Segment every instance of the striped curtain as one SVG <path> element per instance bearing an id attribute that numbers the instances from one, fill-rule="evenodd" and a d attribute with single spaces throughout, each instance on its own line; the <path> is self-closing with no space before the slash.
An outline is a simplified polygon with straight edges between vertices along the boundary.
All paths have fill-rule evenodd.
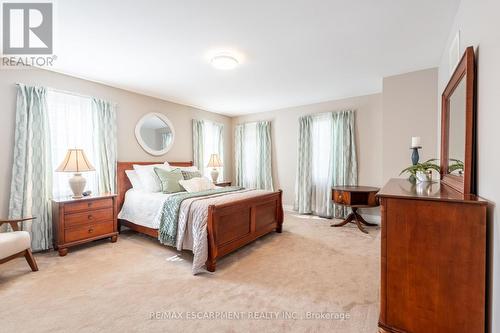
<path id="1" fill-rule="evenodd" d="M 98 189 L 100 193 L 116 193 L 116 176 L 117 152 L 116 108 L 113 103 L 92 97 L 92 121 L 94 129 L 94 148 L 98 161 L 99 168 L 97 169 L 98 173 Z"/>
<path id="2" fill-rule="evenodd" d="M 193 159 L 194 165 L 199 169 L 197 170 L 203 171 L 205 167 L 204 162 L 204 147 L 203 138 L 204 140 L 203 121 L 201 120 L 193 119 L 192 124 L 193 128 L 192 129 L 193 141 L 192 146 L 193 144 Z"/>
<path id="3" fill-rule="evenodd" d="M 272 153 L 271 122 L 267 121 L 262 121 L 237 125 L 235 129 L 235 173 L 236 185 L 248 188 L 252 188 L 269 190 L 273 190 L 272 165 Z"/>
<path id="4" fill-rule="evenodd" d="M 15 127 L 14 158 L 12 172 L 11 188 L 9 204 L 9 219 L 33 216 L 38 218 L 32 222 L 23 222 L 22 229 L 31 233 L 32 250 L 37 251 L 49 249 L 52 243 L 51 203 L 52 191 L 52 169 L 50 143 L 49 122 L 47 108 L 47 90 L 42 87 L 36 87 L 17 84 L 16 122 Z"/>
<path id="5" fill-rule="evenodd" d="M 331 187 L 339 185 L 357 185 L 357 163 L 355 133 L 355 111 L 341 111 L 305 116 L 299 119 L 298 159 L 296 180 L 294 209 L 301 214 L 312 214 L 324 217 L 343 218 L 347 213 L 347 208 L 332 203 L 331 192 Z"/>

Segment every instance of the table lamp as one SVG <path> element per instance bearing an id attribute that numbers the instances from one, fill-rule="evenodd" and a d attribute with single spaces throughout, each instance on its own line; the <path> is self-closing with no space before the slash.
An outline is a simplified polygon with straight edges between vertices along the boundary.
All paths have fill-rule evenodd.
<path id="1" fill-rule="evenodd" d="M 211 154 L 207 167 L 212 167 L 211 176 L 214 183 L 216 183 L 218 178 L 219 173 L 217 169 L 216 168 L 224 166 L 222 164 L 222 163 L 219 158 L 218 154 Z"/>
<path id="2" fill-rule="evenodd" d="M 71 172 L 75 175 L 69 179 L 69 185 L 74 194 L 72 198 L 82 198 L 86 183 L 86 179 L 81 175 L 82 172 L 95 171 L 95 169 L 88 160 L 83 150 L 84 149 L 69 149 L 66 155 L 64 160 L 56 170 L 56 172 Z"/>

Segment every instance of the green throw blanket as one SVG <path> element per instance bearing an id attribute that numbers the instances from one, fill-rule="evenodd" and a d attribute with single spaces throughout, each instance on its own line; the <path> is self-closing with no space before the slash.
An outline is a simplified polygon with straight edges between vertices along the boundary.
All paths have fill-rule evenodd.
<path id="1" fill-rule="evenodd" d="M 192 193 L 182 192 L 168 197 L 164 203 L 160 215 L 160 224 L 158 232 L 158 239 L 163 244 L 176 247 L 178 221 L 179 212 L 181 204 L 184 200 L 192 198 L 237 191 L 242 189 L 242 187 L 234 186 Z"/>

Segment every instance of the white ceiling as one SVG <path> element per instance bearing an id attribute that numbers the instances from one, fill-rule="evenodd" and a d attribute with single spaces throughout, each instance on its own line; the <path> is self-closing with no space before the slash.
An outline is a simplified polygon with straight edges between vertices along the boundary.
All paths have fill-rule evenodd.
<path id="1" fill-rule="evenodd" d="M 372 93 L 381 91 L 382 77 L 437 66 L 439 61 L 459 0 L 223 0 L 140 1 L 108 0 L 58 0 L 56 6 L 55 70 L 106 84 L 223 114 L 234 115 L 265 111 Z M 210 53 L 231 50 L 243 57 L 241 66 L 231 71 L 220 71 L 210 67 Z"/>

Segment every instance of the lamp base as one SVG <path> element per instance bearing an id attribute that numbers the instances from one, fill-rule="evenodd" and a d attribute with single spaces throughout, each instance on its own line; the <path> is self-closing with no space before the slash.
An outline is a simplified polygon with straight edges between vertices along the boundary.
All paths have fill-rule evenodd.
<path id="1" fill-rule="evenodd" d="M 83 192 L 85 188 L 86 183 L 86 179 L 80 174 L 82 173 L 75 173 L 74 176 L 69 179 L 69 185 L 74 195 L 73 196 L 75 199 L 84 197 L 83 196 Z"/>
<path id="2" fill-rule="evenodd" d="M 213 181 L 213 183 L 217 183 L 217 181 L 219 173 L 217 169 L 213 168 L 211 172 L 211 176 Z"/>

